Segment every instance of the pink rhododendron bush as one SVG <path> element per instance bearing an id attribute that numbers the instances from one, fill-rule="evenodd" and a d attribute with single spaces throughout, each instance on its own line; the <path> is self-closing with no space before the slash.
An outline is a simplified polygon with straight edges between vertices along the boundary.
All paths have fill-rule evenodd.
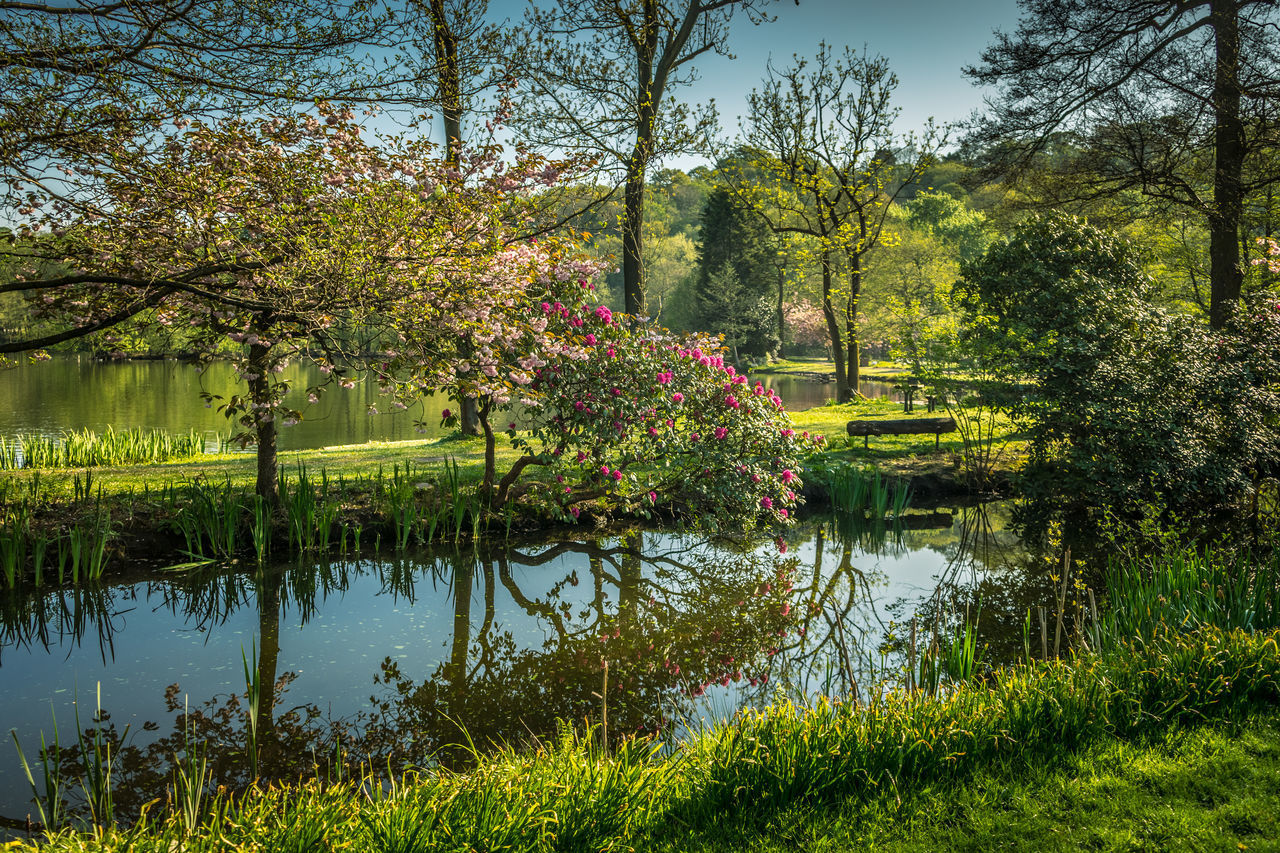
<path id="1" fill-rule="evenodd" d="M 471 366 L 487 378 L 480 408 L 493 455 L 491 421 L 501 404 L 524 402 L 519 415 L 504 419 L 510 441 L 525 453 L 496 485 L 492 505 L 506 504 L 522 474 L 531 467 L 543 468 L 536 483 L 519 491 L 564 519 L 625 513 L 648 518 L 656 509 L 712 527 L 749 528 L 759 522 L 787 522 L 798 504 L 800 459 L 820 441 L 792 430 L 781 400 L 727 365 L 715 340 L 706 338 L 682 338 L 591 303 L 593 291 L 585 279 L 565 281 L 554 275 L 530 286 L 531 300 L 511 307 L 525 332 L 502 358 Z"/>
<path id="2" fill-rule="evenodd" d="M 809 450 L 809 437 L 792 430 L 780 399 L 726 365 L 713 342 L 675 338 L 663 329 L 623 319 L 611 321 L 594 314 L 583 337 L 597 340 L 587 358 L 562 358 L 544 368 L 539 380 L 546 404 L 528 415 L 529 437 L 513 439 L 553 472 L 550 500 L 566 514 L 577 518 L 584 503 L 607 512 L 618 510 L 643 515 L 659 505 L 686 519 L 719 526 L 751 526 L 758 521 L 788 521 L 797 505 L 799 459 Z"/>

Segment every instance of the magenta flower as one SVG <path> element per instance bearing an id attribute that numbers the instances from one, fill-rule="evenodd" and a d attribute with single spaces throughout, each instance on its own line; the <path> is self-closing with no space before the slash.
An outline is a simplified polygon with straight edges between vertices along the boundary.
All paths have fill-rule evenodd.
<path id="1" fill-rule="evenodd" d="M 723 427 L 717 427 L 714 432 L 716 439 L 723 439 L 727 433 L 727 429 Z"/>
<path id="2" fill-rule="evenodd" d="M 586 345 L 596 345 L 597 340 L 594 334 L 588 333 L 584 338 Z"/>
<path id="3" fill-rule="evenodd" d="M 580 508 L 576 507 L 571 507 L 569 511 L 571 515 L 575 520 L 579 518 L 580 514 Z"/>
<path id="4" fill-rule="evenodd" d="M 725 402 L 727 406 L 737 408 L 739 404 L 736 398 L 731 394 L 726 396 Z"/>
<path id="5" fill-rule="evenodd" d="M 451 410 L 446 408 L 442 412 L 442 418 L 448 419 L 447 418 L 451 417 Z"/>
<path id="6" fill-rule="evenodd" d="M 789 469 L 787 469 L 782 472 L 781 478 L 784 483 L 790 483 L 795 477 L 794 473 Z"/>
<path id="7" fill-rule="evenodd" d="M 576 461 L 579 463 L 583 462 L 586 458 L 586 454 L 580 450 L 577 454 Z"/>
<path id="8" fill-rule="evenodd" d="M 615 349 L 612 347 L 607 348 L 607 356 L 613 359 L 616 355 Z"/>
<path id="9" fill-rule="evenodd" d="M 650 491 L 648 494 L 649 500 L 650 498 L 651 503 L 656 503 L 657 495 L 655 491 Z"/>
<path id="10" fill-rule="evenodd" d="M 788 517 L 789 513 L 788 509 L 784 508 L 779 510 L 781 517 L 786 518 Z"/>
<path id="11" fill-rule="evenodd" d="M 684 399 L 684 394 L 677 392 L 672 395 L 673 402 L 677 403 L 681 403 Z"/>
<path id="12" fill-rule="evenodd" d="M 763 386 L 758 384 L 754 387 L 753 392 L 755 396 L 763 396 L 765 390 Z"/>
<path id="13" fill-rule="evenodd" d="M 583 411 L 585 407 L 585 403 L 580 400 L 579 401 L 575 401 L 574 406 L 575 410 L 579 411 Z"/>
<path id="14" fill-rule="evenodd" d="M 768 496 L 762 497 L 760 502 L 761 506 L 765 509 L 771 509 L 773 505 L 772 499 Z"/>
<path id="15" fill-rule="evenodd" d="M 610 471 L 609 467 L 606 465 L 601 465 L 600 471 L 602 475 L 609 475 Z"/>
<path id="16" fill-rule="evenodd" d="M 622 471 L 615 469 L 612 473 L 613 478 L 615 481 L 619 481 L 622 479 L 623 475 Z"/>

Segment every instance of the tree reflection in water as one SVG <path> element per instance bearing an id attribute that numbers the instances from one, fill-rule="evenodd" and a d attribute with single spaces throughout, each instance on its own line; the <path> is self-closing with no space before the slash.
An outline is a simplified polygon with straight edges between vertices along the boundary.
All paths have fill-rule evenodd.
<path id="1" fill-rule="evenodd" d="M 917 618 L 923 647 L 934 632 L 947 632 L 962 604 L 982 597 L 985 622 L 1020 638 L 1023 599 L 1042 584 L 999 517 L 980 507 L 912 515 L 896 528 L 839 519 L 794 529 L 783 544 L 741 548 L 652 533 L 520 547 L 499 543 L 426 555 L 344 560 L 239 572 L 209 568 L 177 574 L 139 576 L 134 582 L 0 598 L 0 654 L 47 647 L 54 655 L 69 645 L 95 641 L 105 663 L 124 628 L 122 615 L 134 608 L 165 611 L 186 630 L 206 631 L 252 614 L 256 619 L 256 659 L 249 662 L 260 688 L 258 767 L 264 782 L 425 764 L 464 768 L 476 749 L 554 737 L 559 723 L 600 726 L 607 711 L 609 738 L 668 733 L 708 713 L 723 716 L 742 706 L 763 706 L 783 695 L 805 702 L 819 694 L 858 697 L 907 660 L 905 623 Z M 281 634 L 345 607 L 344 594 L 372 587 L 401 610 L 445 608 L 444 636 L 420 629 L 401 659 L 386 658 L 369 674 L 375 689 L 359 713 L 335 717 L 314 702 L 288 702 L 297 673 L 281 670 Z M 109 715 L 93 722 L 118 750 L 115 784 L 118 815 L 127 818 L 149 801 L 167 796 L 175 757 L 186 757 L 189 733 L 209 758 L 210 786 L 238 790 L 251 784 L 245 691 L 218 694 L 188 707 L 181 684 L 165 691 L 162 713 L 124 741 Z M 323 684 L 308 667 L 307 687 L 336 698 L 361 690 L 348 673 L 344 683 Z M 923 565 L 922 590 L 891 576 L 912 559 Z M 77 777 L 79 756 L 64 750 L 63 773 Z M 984 641 L 1016 647 L 1012 640 L 985 633 Z M 358 630 L 376 634 L 379 627 L 360 621 Z M 322 621 L 306 631 L 327 631 Z"/>
<path id="2" fill-rule="evenodd" d="M 246 572 L 200 570 L 113 587 L 58 591 L 0 605 L 5 646 L 77 644 L 96 634 L 104 661 L 109 661 L 119 613 L 139 604 L 168 611 L 196 630 L 207 630 L 248 609 L 257 615 L 256 661 L 251 660 L 261 695 L 257 729 L 258 767 L 263 781 L 334 775 L 365 769 L 437 764 L 458 768 L 471 759 L 470 745 L 514 744 L 554 736 L 559 721 L 598 725 L 607 709 L 609 738 L 660 732 L 692 715 L 699 698 L 712 684 L 762 685 L 777 644 L 794 630 L 799 614 L 788 604 L 795 562 L 772 554 L 734 553 L 681 539 L 634 533 L 620 540 L 563 542 L 525 549 L 497 545 L 462 549 L 428 559 L 356 560 Z M 413 606 L 423 582 L 447 588 L 453 617 L 447 655 L 427 676 L 415 680 L 402 664 L 387 658 L 372 676 L 376 687 L 368 709 L 346 718 L 333 718 L 314 703 L 291 705 L 285 700 L 296 673 L 279 671 L 281 620 L 305 624 L 333 597 L 371 575 L 398 604 Z M 221 694 L 189 707 L 177 683 L 165 692 L 162 718 L 125 737 L 107 712 L 91 721 L 116 752 L 115 799 L 118 815 L 125 819 L 151 800 L 166 797 L 176 756 L 186 758 L 189 740 L 200 744 L 209 762 L 210 786 L 238 790 L 251 785 L 245 692 Z M 542 631 L 541 643 L 522 641 L 494 615 L 500 588 Z M 68 779 L 78 777 L 81 757 L 63 734 L 62 771 Z M 421 651 L 440 639 L 422 636 Z"/>

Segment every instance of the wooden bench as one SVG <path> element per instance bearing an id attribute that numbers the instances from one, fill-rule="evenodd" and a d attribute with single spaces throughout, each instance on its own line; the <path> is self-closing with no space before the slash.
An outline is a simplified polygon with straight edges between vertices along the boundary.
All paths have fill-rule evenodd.
<path id="1" fill-rule="evenodd" d="M 958 428 L 953 418 L 926 418 L 848 421 L 847 431 L 850 436 L 864 436 L 864 448 L 869 447 L 869 436 L 877 435 L 935 434 L 935 450 L 939 447 L 941 433 L 955 432 Z"/>

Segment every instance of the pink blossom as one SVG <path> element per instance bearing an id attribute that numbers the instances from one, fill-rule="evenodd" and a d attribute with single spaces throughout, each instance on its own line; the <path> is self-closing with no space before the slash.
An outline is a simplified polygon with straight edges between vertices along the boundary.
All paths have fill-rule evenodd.
<path id="1" fill-rule="evenodd" d="M 606 465 L 602 465 L 600 469 L 601 474 L 607 476 L 610 474 L 610 468 Z"/>
<path id="2" fill-rule="evenodd" d="M 657 375 L 657 379 L 659 383 L 664 385 L 670 383 L 673 377 L 672 372 L 659 372 Z"/>
<path id="3" fill-rule="evenodd" d="M 760 505 L 765 509 L 771 509 L 773 505 L 772 499 L 768 496 L 761 497 Z"/>
<path id="4" fill-rule="evenodd" d="M 580 400 L 579 401 L 575 401 L 574 406 L 575 410 L 579 411 L 583 411 L 585 407 L 585 403 Z"/>
<path id="5" fill-rule="evenodd" d="M 583 462 L 586 458 L 586 454 L 580 450 L 577 454 L 576 461 L 579 463 Z"/>
<path id="6" fill-rule="evenodd" d="M 764 396 L 764 389 L 762 385 L 758 384 L 754 387 L 753 392 L 755 396 Z"/>
<path id="7" fill-rule="evenodd" d="M 614 358 L 616 354 L 615 350 L 612 346 L 607 349 L 607 354 L 609 358 Z"/>
<path id="8" fill-rule="evenodd" d="M 684 399 L 684 394 L 677 392 L 671 396 L 674 403 L 681 403 Z"/>
<path id="9" fill-rule="evenodd" d="M 789 512 L 787 508 L 783 508 L 779 510 L 780 517 L 786 518 L 789 516 Z"/>
<path id="10" fill-rule="evenodd" d="M 647 494 L 651 503 L 656 503 L 657 495 L 655 491 L 651 491 Z"/>
<path id="11" fill-rule="evenodd" d="M 615 481 L 619 481 L 623 478 L 623 474 L 621 470 L 615 469 L 612 473 L 613 478 Z"/>
<path id="12" fill-rule="evenodd" d="M 589 333 L 585 336 L 584 340 L 587 345 L 596 345 L 597 340 L 594 334 Z"/>
<path id="13" fill-rule="evenodd" d="M 790 483 L 795 477 L 794 473 L 789 469 L 785 469 L 782 473 L 781 478 L 784 483 Z"/>
<path id="14" fill-rule="evenodd" d="M 723 439 L 727 433 L 727 429 L 723 427 L 717 427 L 714 432 L 716 439 Z"/>
<path id="15" fill-rule="evenodd" d="M 569 509 L 570 514 L 574 519 L 578 519 L 580 515 L 580 509 L 575 506 Z"/>

